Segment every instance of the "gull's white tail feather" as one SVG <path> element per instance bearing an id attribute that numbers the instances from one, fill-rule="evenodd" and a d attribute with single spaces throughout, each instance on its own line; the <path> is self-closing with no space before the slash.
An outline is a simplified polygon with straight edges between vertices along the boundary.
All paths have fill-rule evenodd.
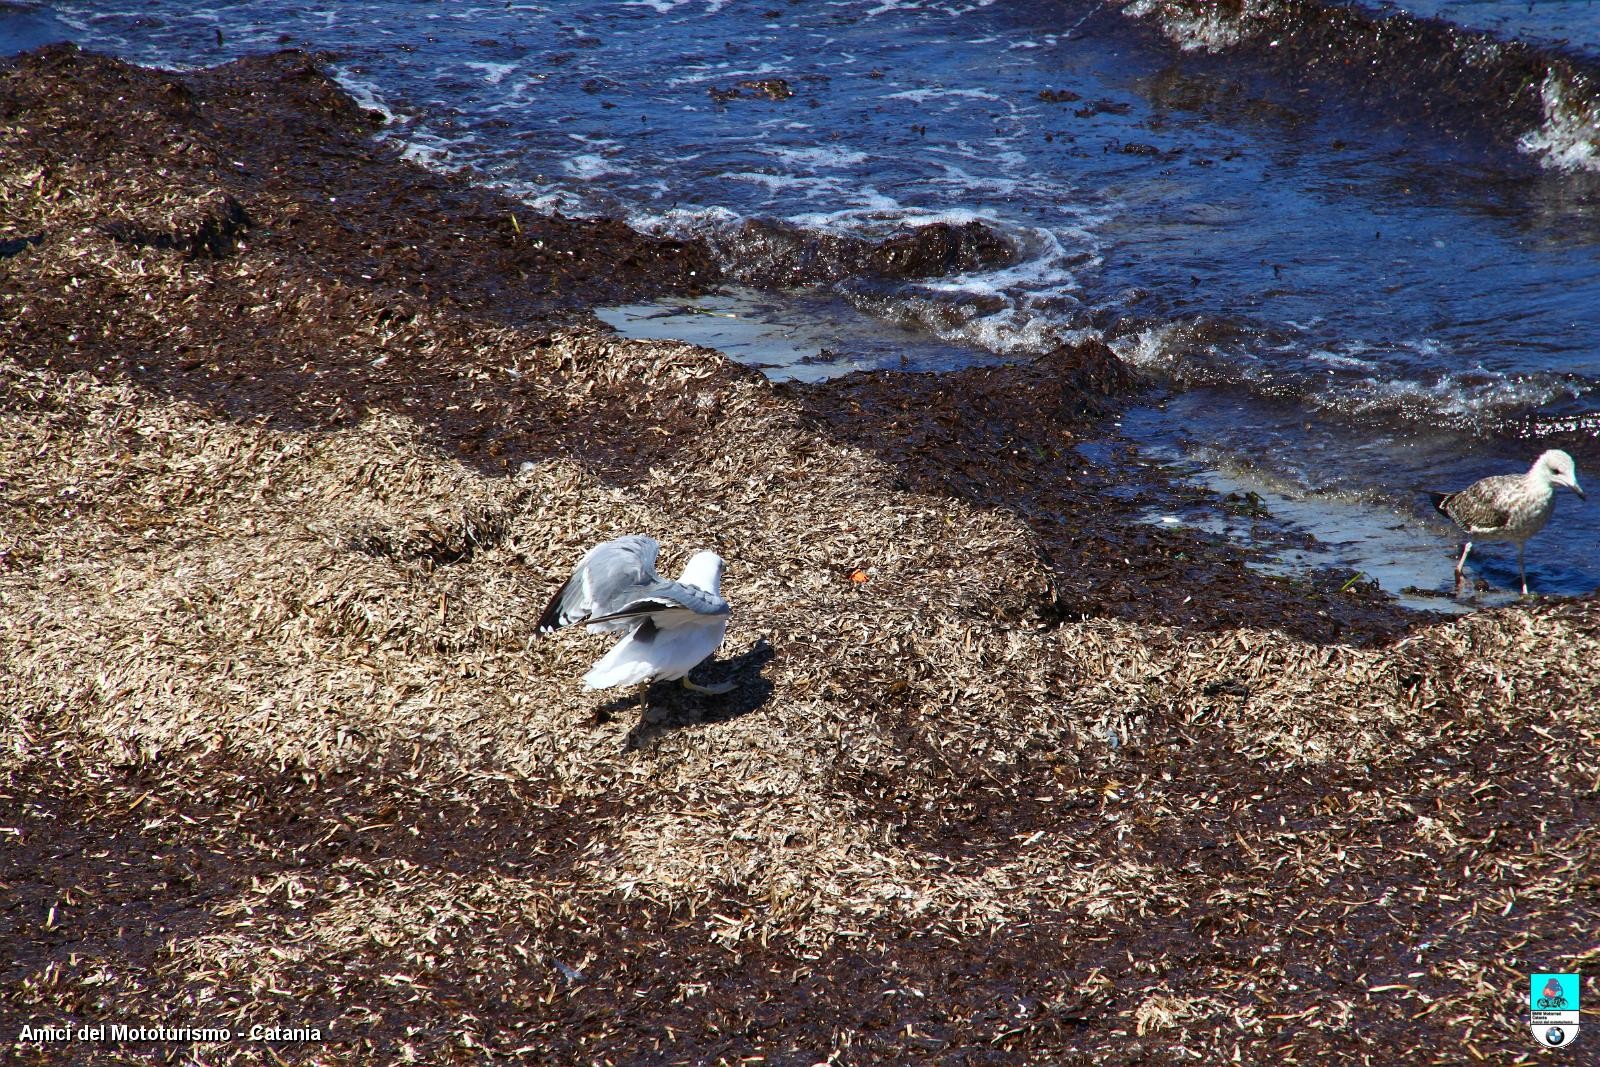
<path id="1" fill-rule="evenodd" d="M 726 630 L 727 616 L 723 615 L 707 623 L 661 628 L 646 625 L 627 635 L 589 670 L 583 680 L 585 688 L 596 689 L 635 685 L 650 680 L 672 681 L 682 678 L 720 646 Z"/>
<path id="2" fill-rule="evenodd" d="M 640 653 L 646 651 L 636 646 L 630 636 L 623 639 L 589 669 L 582 679 L 585 689 L 603 689 L 618 686 L 632 686 L 653 679 L 656 668 L 652 661 Z"/>

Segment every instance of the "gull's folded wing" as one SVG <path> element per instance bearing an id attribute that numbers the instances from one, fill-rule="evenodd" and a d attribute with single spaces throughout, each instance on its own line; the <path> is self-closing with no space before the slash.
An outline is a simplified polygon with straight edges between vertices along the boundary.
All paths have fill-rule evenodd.
<path id="1" fill-rule="evenodd" d="M 598 545 L 587 552 L 573 573 L 551 598 L 536 625 L 537 632 L 546 633 L 581 622 L 602 622 L 596 616 L 613 614 L 662 582 L 654 568 L 660 546 L 654 539 L 640 535 L 628 535 Z"/>
<path id="2" fill-rule="evenodd" d="M 654 594 L 631 602 L 611 613 L 586 620 L 591 625 L 621 620 L 648 617 L 657 627 L 665 628 L 697 621 L 704 621 L 729 614 L 729 605 L 725 600 L 697 588 L 676 583 L 665 583 Z"/>
<path id="3" fill-rule="evenodd" d="M 1468 532 L 1496 530 L 1505 527 L 1511 518 L 1510 510 L 1501 497 L 1494 492 L 1495 486 L 1486 480 L 1459 492 L 1434 496 L 1435 508 Z"/>

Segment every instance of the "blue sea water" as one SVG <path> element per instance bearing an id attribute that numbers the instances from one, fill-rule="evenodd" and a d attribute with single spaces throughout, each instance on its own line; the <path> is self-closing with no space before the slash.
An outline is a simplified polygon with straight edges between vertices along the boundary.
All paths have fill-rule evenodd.
<path id="1" fill-rule="evenodd" d="M 736 282 L 751 266 L 738 224 L 757 217 L 813 232 L 875 237 L 931 221 L 982 222 L 1013 242 L 1014 261 L 995 269 L 903 282 L 852 276 L 813 285 L 773 314 L 828 351 L 838 366 L 950 367 L 964 360 L 1023 357 L 1077 336 L 1100 335 L 1158 382 L 1163 395 L 1125 423 L 1152 450 L 1344 515 L 1362 532 L 1399 524 L 1438 548 L 1407 571 L 1447 585 L 1453 535 L 1420 507 L 1417 492 L 1524 467 L 1542 447 L 1566 447 L 1600 486 L 1600 4 L 1408 0 L 1398 5 L 1302 4 L 1304 24 L 1285 23 L 1282 5 L 1062 0 L 830 1 L 665 0 L 471 3 L 382 0 L 357 5 L 271 0 L 58 3 L 0 9 L 0 41 L 27 48 L 52 32 L 138 62 L 196 67 L 282 46 L 334 53 L 332 68 L 352 93 L 393 116 L 386 132 L 429 166 L 463 166 L 547 209 L 623 216 L 646 230 L 711 238 Z M 1540 591 L 1578 595 L 1600 588 L 1600 507 L 1566 500 L 1530 551 L 1530 577 Z M 1514 553 L 1486 550 L 1478 565 L 1496 585 L 1514 579 Z M 738 83 L 778 78 L 793 94 L 772 100 Z M 1373 51 L 1378 26 L 1405 46 Z M 1342 559 L 1362 567 L 1360 543 Z"/>
<path id="2" fill-rule="evenodd" d="M 1487 32 L 1506 39 L 1517 39 L 1590 53 L 1600 49 L 1600 0 L 1401 0 L 1392 7 L 1425 17 L 1437 18 L 1468 29 Z"/>

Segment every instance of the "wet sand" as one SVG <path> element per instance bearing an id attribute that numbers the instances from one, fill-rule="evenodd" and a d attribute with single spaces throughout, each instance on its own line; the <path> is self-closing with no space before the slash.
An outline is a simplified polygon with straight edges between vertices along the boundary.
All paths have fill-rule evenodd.
<path id="1" fill-rule="evenodd" d="M 0 67 L 0 693 L 0 944 L 0 1039 L 15 1062 L 261 1062 L 262 1042 L 45 1044 L 17 1039 L 22 1022 L 318 1027 L 322 1040 L 274 1044 L 282 1062 L 941 1063 L 1388 1062 L 1514 1061 L 1532 1048 L 1520 1009 L 1528 972 L 1579 969 L 1594 953 L 1600 632 L 1597 601 L 1533 602 L 1453 620 L 1409 611 L 1339 573 L 1268 577 L 1227 542 L 1142 521 L 1151 507 L 1227 503 L 1145 469 L 1113 443 L 1105 421 L 1141 386 L 1103 345 L 1067 347 L 1029 364 L 776 385 L 706 347 L 616 338 L 591 309 L 706 290 L 719 280 L 704 248 L 642 237 L 615 223 L 541 217 L 474 185 L 407 165 L 308 57 L 290 53 L 174 76 L 56 48 Z M 659 536 L 667 569 L 706 545 L 729 558 L 730 643 L 698 677 L 739 682 L 726 699 L 661 690 L 665 723 L 577 684 L 604 641 L 533 633 L 545 597 L 590 543 L 631 530 Z"/>

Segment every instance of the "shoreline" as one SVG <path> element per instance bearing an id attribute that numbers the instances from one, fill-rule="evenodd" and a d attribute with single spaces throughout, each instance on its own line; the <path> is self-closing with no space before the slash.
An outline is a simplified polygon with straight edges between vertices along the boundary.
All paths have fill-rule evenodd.
<path id="1" fill-rule="evenodd" d="M 1600 718 L 1600 599 L 1541 602 L 1444 621 L 1327 576 L 1269 579 L 1213 538 L 1134 524 L 1139 505 L 1182 490 L 1077 452 L 1134 382 L 1109 349 L 1089 343 L 1027 363 L 933 375 L 876 373 L 781 387 L 705 348 L 616 338 L 587 308 L 715 286 L 716 266 L 701 246 L 646 238 L 615 222 L 550 218 L 371 143 L 371 120 L 304 56 L 287 52 L 179 75 L 53 47 L 0 64 L 0 240 L 29 239 L 1 261 L 0 611 L 0 824 L 15 830 L 0 861 L 13 958 L 0 963 L 0 1000 L 15 1019 L 202 1027 L 260 1018 L 327 1037 L 278 1049 L 288 1062 L 473 1061 L 481 1048 L 542 1062 L 950 1062 L 1218 1060 L 1355 1063 L 1403 1043 L 1456 1063 L 1462 1043 L 1503 1058 L 1527 1051 L 1513 971 L 1576 969 L 1591 948 L 1594 910 L 1569 898 L 1596 877 L 1597 757 L 1580 743 Z M 589 544 L 632 530 L 660 537 L 666 568 L 703 546 L 729 558 L 730 641 L 702 676 L 741 683 L 722 701 L 664 694 L 662 725 L 577 686 L 602 640 L 536 638 L 538 606 Z M 52 1047 L 0 1034 L 18 1063 L 51 1063 Z M 97 1048 L 111 1062 L 147 1063 L 170 1048 Z"/>

